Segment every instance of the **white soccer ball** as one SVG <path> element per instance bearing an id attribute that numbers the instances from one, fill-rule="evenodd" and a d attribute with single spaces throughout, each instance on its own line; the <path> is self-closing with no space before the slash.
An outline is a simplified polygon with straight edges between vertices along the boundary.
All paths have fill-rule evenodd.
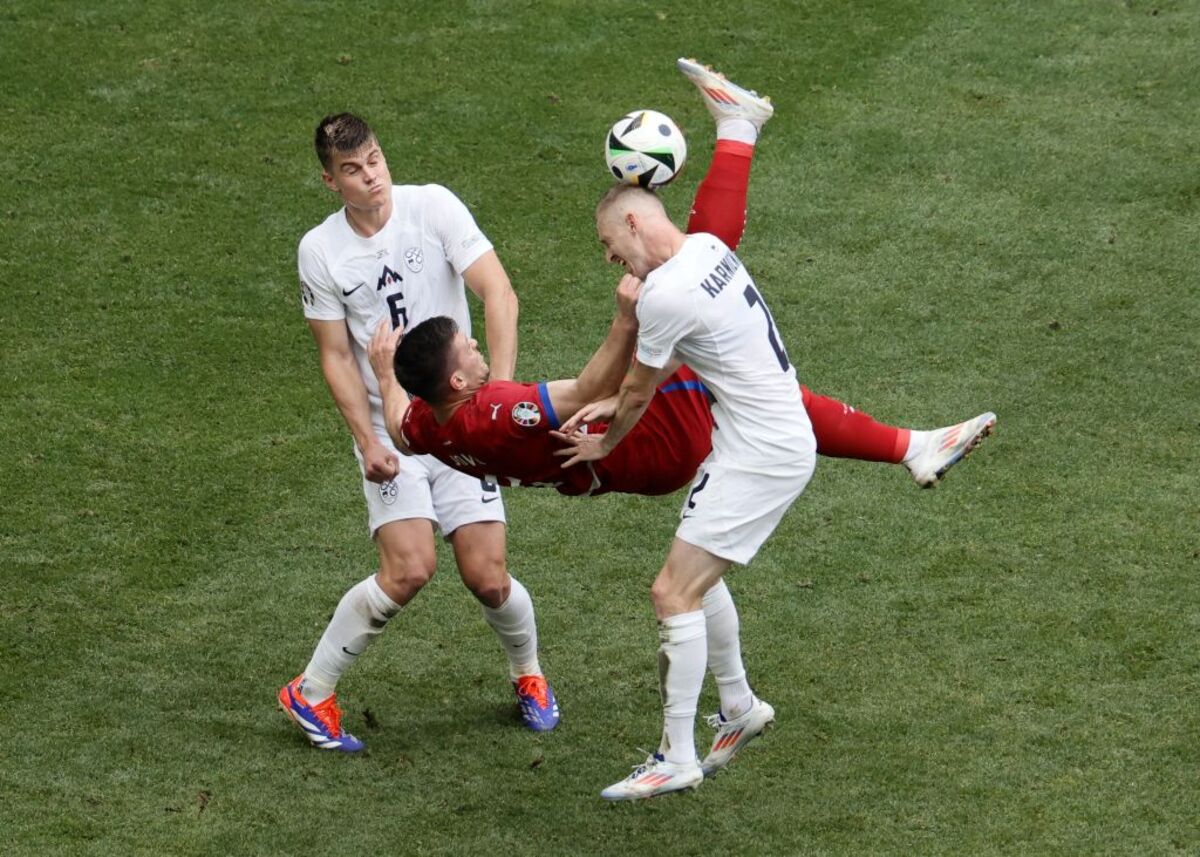
<path id="1" fill-rule="evenodd" d="M 673 120 L 661 112 L 650 110 L 636 110 L 625 115 L 612 126 L 606 138 L 606 162 L 611 172 L 618 181 L 654 189 L 669 182 L 682 170 L 686 160 L 687 148 L 683 134 Z"/>

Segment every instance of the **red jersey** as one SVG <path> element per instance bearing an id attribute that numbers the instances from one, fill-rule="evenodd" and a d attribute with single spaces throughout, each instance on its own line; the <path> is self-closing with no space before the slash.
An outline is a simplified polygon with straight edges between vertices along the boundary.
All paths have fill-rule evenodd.
<path id="1" fill-rule="evenodd" d="M 713 423 L 705 389 L 691 370 L 684 366 L 659 386 L 644 414 L 631 431 L 606 458 L 562 469 L 563 458 L 553 454 L 566 445 L 549 435 L 561 424 L 552 406 L 545 383 L 529 384 L 497 381 L 487 383 L 444 424 L 438 423 L 429 404 L 414 398 L 401 425 L 404 442 L 414 453 L 432 455 L 457 470 L 481 478 L 491 478 L 503 485 L 551 487 L 568 496 L 617 492 L 652 495 L 670 493 L 689 483 L 710 449 Z M 601 433 L 607 426 L 597 423 L 590 430 Z"/>

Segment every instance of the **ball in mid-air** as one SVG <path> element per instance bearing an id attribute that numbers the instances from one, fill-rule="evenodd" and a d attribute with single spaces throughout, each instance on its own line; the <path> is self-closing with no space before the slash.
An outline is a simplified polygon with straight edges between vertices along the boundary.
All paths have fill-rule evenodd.
<path id="1" fill-rule="evenodd" d="M 605 152 L 607 165 L 616 180 L 649 188 L 655 188 L 670 182 L 684 166 L 687 150 L 685 138 L 677 125 L 665 114 L 651 110 L 634 110 L 618 120 L 608 132 Z"/>

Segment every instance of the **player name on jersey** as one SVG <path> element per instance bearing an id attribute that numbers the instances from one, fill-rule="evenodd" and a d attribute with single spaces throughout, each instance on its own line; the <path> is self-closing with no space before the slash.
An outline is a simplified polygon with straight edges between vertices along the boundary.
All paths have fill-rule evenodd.
<path id="1" fill-rule="evenodd" d="M 734 274 L 741 268 L 741 262 L 732 251 L 728 251 L 711 273 L 702 280 L 700 285 L 709 296 L 714 298 L 719 295 L 727 283 L 732 279 Z"/>

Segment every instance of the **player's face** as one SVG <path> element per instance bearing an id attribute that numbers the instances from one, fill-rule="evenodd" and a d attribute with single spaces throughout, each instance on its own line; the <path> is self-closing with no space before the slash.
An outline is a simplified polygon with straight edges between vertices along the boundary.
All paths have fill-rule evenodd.
<path id="1" fill-rule="evenodd" d="M 466 337 L 461 331 L 455 335 L 454 352 L 454 366 L 453 374 L 461 379 L 463 389 L 470 391 L 477 389 L 487 382 L 490 374 L 490 369 L 479 350 L 475 339 Z"/>
<path id="2" fill-rule="evenodd" d="M 613 264 L 619 264 L 630 274 L 643 280 L 651 269 L 641 236 L 629 228 L 627 221 L 602 216 L 597 223 L 597 228 L 599 239 L 604 248 L 606 262 Z"/>
<path id="3" fill-rule="evenodd" d="M 373 138 L 359 150 L 349 153 L 333 152 L 329 169 L 323 173 L 323 179 L 329 188 L 340 195 L 348 208 L 370 210 L 385 208 L 390 203 L 392 182 L 386 161 L 378 142 Z"/>

